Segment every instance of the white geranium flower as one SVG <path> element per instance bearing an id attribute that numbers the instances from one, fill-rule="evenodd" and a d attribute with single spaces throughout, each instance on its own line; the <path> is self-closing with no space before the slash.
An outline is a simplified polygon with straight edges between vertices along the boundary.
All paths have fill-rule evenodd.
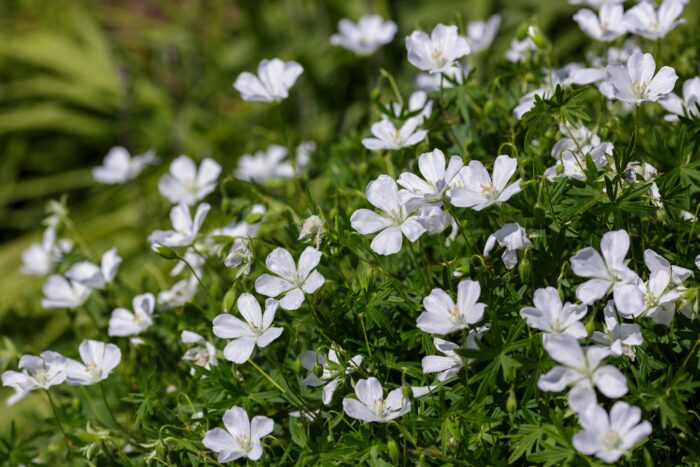
<path id="1" fill-rule="evenodd" d="M 396 181 L 387 175 L 380 175 L 377 179 L 370 182 L 367 186 L 366 192 L 367 200 L 374 206 L 383 212 L 383 215 L 367 209 L 360 209 L 355 211 L 350 218 L 353 229 L 364 235 L 368 235 L 379 232 L 377 236 L 372 240 L 371 245 L 372 250 L 381 255 L 391 255 L 400 251 L 402 244 L 402 233 L 410 242 L 415 242 L 426 230 L 412 213 L 408 213 L 406 208 L 401 202 Z"/>
<path id="2" fill-rule="evenodd" d="M 270 180 L 279 179 L 286 179 L 294 177 L 300 168 L 305 167 L 310 162 L 310 155 L 315 149 L 315 143 L 311 142 L 303 142 L 298 146 L 296 154 L 295 167 L 287 157 L 288 153 L 287 148 L 276 144 L 271 145 L 264 151 L 256 151 L 253 155 L 245 154 L 238 159 L 238 166 L 234 173 L 235 177 L 247 181 L 253 181 L 259 183 L 265 183 Z"/>
<path id="3" fill-rule="evenodd" d="M 321 353 L 312 351 L 306 352 L 301 356 L 301 362 L 303 367 L 309 371 L 309 374 L 302 380 L 302 384 L 314 387 L 323 386 L 322 397 L 323 403 L 327 405 L 331 403 L 333 395 L 337 388 L 342 383 L 345 376 L 357 370 L 361 364 L 363 359 L 361 355 L 356 355 L 349 360 L 346 365 L 341 364 L 338 355 L 338 348 L 333 344 L 329 350 L 327 357 Z M 318 377 L 314 372 L 315 365 L 319 365 L 322 369 L 322 374 Z"/>
<path id="4" fill-rule="evenodd" d="M 151 326 L 155 304 L 155 297 L 150 293 L 135 296 L 132 302 L 133 312 L 123 308 L 118 308 L 113 311 L 109 323 L 108 336 L 119 336 L 123 337 L 128 336 L 137 335 Z"/>
<path id="5" fill-rule="evenodd" d="M 406 37 L 406 44 L 409 62 L 420 70 L 432 73 L 440 73 L 448 71 L 458 59 L 470 53 L 470 48 L 466 38 L 459 36 L 457 27 L 438 24 L 433 30 L 430 36 L 421 31 L 414 31 L 410 36 Z"/>
<path id="6" fill-rule="evenodd" d="M 588 9 L 579 10 L 573 17 L 585 34 L 594 39 L 600 41 L 611 41 L 627 32 L 626 25 L 623 20 L 624 10 L 623 6 L 619 4 L 613 4 L 607 3 L 602 6 L 598 14 Z"/>
<path id="7" fill-rule="evenodd" d="M 695 264 L 696 268 L 700 269 L 700 255 L 697 255 L 695 259 Z"/>
<path id="8" fill-rule="evenodd" d="M 526 320 L 529 327 L 541 330 L 545 333 L 543 336 L 566 334 L 579 339 L 587 337 L 587 330 L 581 321 L 587 312 L 587 306 L 582 304 L 577 305 L 567 302 L 563 305 L 556 288 L 550 287 L 537 289 L 534 294 L 534 307 L 525 307 L 520 310 L 521 317 Z"/>
<path id="9" fill-rule="evenodd" d="M 66 359 L 66 372 L 68 384 L 83 385 L 91 385 L 106 379 L 121 361 L 121 352 L 118 346 L 114 344 L 101 342 L 93 340 L 84 340 L 79 347 L 79 351 L 82 363 L 72 359 Z"/>
<path id="10" fill-rule="evenodd" d="M 315 241 L 316 247 L 318 249 L 321 239 L 325 232 L 324 223 L 322 219 L 317 215 L 312 215 L 305 219 L 299 234 L 298 240 L 311 240 Z"/>
<path id="11" fill-rule="evenodd" d="M 298 63 L 294 61 L 290 61 L 286 62 L 278 58 L 274 58 L 270 60 L 265 59 L 259 63 L 257 76 L 249 72 L 244 72 L 239 75 L 233 85 L 236 90 L 239 91 L 243 99 L 247 101 L 272 102 L 280 101 L 287 98 L 289 90 L 303 72 L 302 66 Z"/>
<path id="12" fill-rule="evenodd" d="M 366 422 L 377 422 L 384 423 L 402 416 L 411 411 L 411 404 L 409 400 L 405 399 L 402 388 L 398 388 L 388 393 L 386 399 L 384 399 L 384 392 L 381 384 L 374 376 L 367 379 L 360 379 L 355 386 L 355 393 L 358 399 L 348 398 L 343 398 L 343 404 L 344 412 L 351 417 Z"/>
<path id="13" fill-rule="evenodd" d="M 592 336 L 592 341 L 610 348 L 612 355 L 616 356 L 620 356 L 624 355 L 634 360 L 636 354 L 634 347 L 641 345 L 643 341 L 640 325 L 631 323 L 618 323 L 617 314 L 613 300 L 609 300 L 604 309 L 604 313 L 605 327 L 604 332 L 595 331 Z"/>
<path id="14" fill-rule="evenodd" d="M 680 293 L 672 286 L 670 270 L 660 269 L 651 273 L 648 281 L 635 284 L 620 284 L 616 289 L 614 298 L 616 307 L 619 313 L 628 318 L 644 315 L 651 317 L 656 323 L 668 325 L 673 318 L 675 311 L 675 304 L 681 297 Z"/>
<path id="15" fill-rule="evenodd" d="M 435 150 L 421 154 L 418 161 L 418 167 L 423 179 L 410 172 L 403 172 L 397 181 L 403 188 L 399 193 L 400 200 L 409 212 L 425 205 L 442 205 L 442 199 L 452 187 L 453 183 L 463 166 L 463 162 L 460 156 L 451 156 L 448 164 L 442 151 L 436 149 Z"/>
<path id="16" fill-rule="evenodd" d="M 25 355 L 21 357 L 18 366 L 21 372 L 9 370 L 4 372 L 1 377 L 3 385 L 14 389 L 17 393 L 7 399 L 7 404 L 12 405 L 20 400 L 30 392 L 37 389 L 44 389 L 48 390 L 51 386 L 58 385 L 64 382 L 67 376 L 66 371 L 66 359 L 61 355 L 52 351 L 45 351 L 39 356 Z"/>
<path id="17" fill-rule="evenodd" d="M 517 159 L 504 155 L 500 155 L 495 159 L 492 178 L 480 161 L 472 160 L 468 165 L 461 169 L 457 178 L 453 183 L 454 187 L 451 193 L 451 204 L 457 207 L 468 207 L 476 211 L 480 211 L 494 204 L 505 202 L 521 190 L 520 186 L 521 178 L 508 185 L 508 182 L 517 171 Z"/>
<path id="18" fill-rule="evenodd" d="M 673 90 L 677 77 L 675 70 L 668 66 L 664 66 L 655 75 L 656 64 L 651 54 L 634 53 L 628 60 L 626 66 L 620 63 L 609 64 L 606 69 L 606 81 L 612 89 L 614 98 L 630 104 L 638 104 L 644 101 L 656 101 L 662 96 L 668 94 Z"/>
<path id="19" fill-rule="evenodd" d="M 250 293 L 244 293 L 237 299 L 237 308 L 245 320 L 245 322 L 227 313 L 218 315 L 213 321 L 213 332 L 218 338 L 233 339 L 224 349 L 224 355 L 227 360 L 240 364 L 245 362 L 250 358 L 255 347 L 264 348 L 279 337 L 284 329 L 280 327 L 271 327 L 279 304 L 278 300 L 270 299 L 265 300 L 265 310 L 264 315 L 257 300 Z"/>
<path id="20" fill-rule="evenodd" d="M 628 389 L 625 377 L 618 369 L 611 365 L 601 365 L 604 359 L 611 354 L 610 350 L 601 346 L 590 346 L 585 349 L 585 353 L 574 336 L 566 334 L 548 336 L 543 344 L 550 357 L 561 365 L 553 368 L 545 374 L 539 377 L 538 386 L 542 391 L 553 392 L 561 392 L 568 386 L 572 387 L 568 397 L 569 406 L 578 413 L 584 410 L 595 398 L 593 386 L 597 387 L 601 393 L 610 398 L 618 398 L 624 396 Z"/>
<path id="21" fill-rule="evenodd" d="M 50 276 L 44 284 L 42 288 L 44 298 L 42 299 L 41 303 L 44 308 L 63 308 L 74 309 L 84 304 L 92 292 L 90 288 L 78 282 L 72 281 L 60 275 L 55 274 Z"/>
<path id="22" fill-rule="evenodd" d="M 432 355 L 422 358 L 422 367 L 423 373 L 438 373 L 437 377 L 438 381 L 443 382 L 455 375 L 461 370 L 465 363 L 464 359 L 455 352 L 459 345 L 436 337 L 433 341 L 435 348 L 445 356 Z"/>
<path id="23" fill-rule="evenodd" d="M 644 256 L 645 263 L 650 272 L 654 272 L 660 270 L 665 270 L 669 272 L 671 277 L 671 282 L 675 285 L 680 285 L 688 279 L 694 276 L 694 274 L 691 270 L 675 265 L 671 265 L 669 261 L 651 249 L 645 249 Z"/>
<path id="24" fill-rule="evenodd" d="M 224 265 L 228 268 L 234 269 L 238 268 L 237 276 L 241 274 L 248 275 L 250 272 L 253 259 L 251 248 L 250 240 L 246 238 L 236 238 L 233 242 L 231 248 L 224 261 Z"/>
<path id="25" fill-rule="evenodd" d="M 572 442 L 577 451 L 587 455 L 593 455 L 607 463 L 614 463 L 651 433 L 652 427 L 648 421 L 641 421 L 641 410 L 622 401 L 618 401 L 613 405 L 609 415 L 603 408 L 596 404 L 589 407 L 578 416 L 582 429 L 574 435 Z"/>
<path id="26" fill-rule="evenodd" d="M 424 140 L 427 134 L 427 130 L 417 128 L 422 122 L 422 116 L 408 118 L 398 130 L 389 118 L 382 116 L 382 119 L 371 126 L 371 131 L 374 137 L 361 139 L 364 147 L 370 150 L 397 150 L 402 148 L 414 146 Z"/>
<path id="27" fill-rule="evenodd" d="M 320 251 L 312 247 L 307 247 L 299 257 L 298 267 L 295 263 L 290 253 L 285 248 L 276 248 L 266 257 L 266 266 L 276 275 L 264 274 L 258 277 L 255 283 L 256 292 L 269 297 L 283 296 L 280 301 L 280 306 L 286 310 L 297 310 L 305 300 L 305 294 L 312 294 L 323 285 L 325 279 L 316 269 L 322 255 Z"/>
<path id="28" fill-rule="evenodd" d="M 513 63 L 523 62 L 526 61 L 533 51 L 537 51 L 537 46 L 530 37 L 527 37 L 521 41 L 514 38 L 511 42 L 509 50 L 506 53 L 506 59 Z"/>
<path id="29" fill-rule="evenodd" d="M 577 287 L 576 294 L 577 298 L 585 304 L 590 304 L 604 297 L 613 288 L 615 294 L 621 283 L 634 283 L 638 282 L 638 276 L 625 265 L 625 257 L 629 248 L 629 235 L 623 230 L 618 230 L 605 233 L 601 240 L 602 257 L 594 248 L 587 247 L 577 252 L 575 256 L 571 258 L 571 266 L 573 271 L 577 276 L 590 279 Z"/>
<path id="30" fill-rule="evenodd" d="M 68 279 L 86 286 L 92 289 L 100 289 L 105 287 L 105 285 L 113 283 L 122 260 L 122 258 L 118 255 L 116 246 L 103 254 L 101 260 L 100 267 L 89 261 L 82 261 L 74 264 L 65 274 Z"/>
<path id="31" fill-rule="evenodd" d="M 159 245 L 170 247 L 190 246 L 194 242 L 205 219 L 211 207 L 208 203 L 202 203 L 197 208 L 193 219 L 189 208 L 185 203 L 181 203 L 171 209 L 170 216 L 171 222 L 174 230 L 155 230 L 149 237 L 149 241 L 154 249 Z"/>
<path id="32" fill-rule="evenodd" d="M 674 93 L 670 93 L 660 98 L 657 102 L 666 110 L 671 113 L 664 117 L 668 121 L 674 121 L 678 120 L 678 116 L 682 116 L 686 114 L 693 116 L 699 116 L 698 107 L 700 103 L 700 77 L 696 77 L 687 80 L 683 83 L 682 98 Z"/>
<path id="33" fill-rule="evenodd" d="M 65 239 L 57 241 L 55 226 L 51 225 L 46 228 L 43 234 L 43 238 L 41 243 L 33 243 L 26 249 L 22 253 L 22 259 L 23 263 L 20 269 L 20 272 L 27 275 L 45 276 L 51 273 L 55 265 L 60 262 L 63 256 L 71 250 L 73 245 L 71 241 Z"/>
<path id="34" fill-rule="evenodd" d="M 467 36 L 466 38 L 472 53 L 476 53 L 486 49 L 491 45 L 501 24 L 501 18 L 498 14 L 490 16 L 486 21 L 477 21 L 469 22 L 466 29 L 467 31 Z"/>
<path id="35" fill-rule="evenodd" d="M 170 166 L 169 173 L 162 176 L 158 186 L 160 193 L 174 204 L 183 203 L 187 205 L 193 205 L 204 198 L 216 189 L 218 176 L 221 172 L 221 167 L 214 159 L 204 158 L 198 170 L 195 163 L 190 157 L 183 155 L 175 159 Z"/>
<path id="36" fill-rule="evenodd" d="M 548 99 L 553 96 L 557 86 L 566 87 L 574 83 L 577 72 L 582 68 L 579 64 L 573 63 L 565 66 L 559 69 L 547 69 L 543 70 L 545 75 L 543 86 L 528 92 L 522 96 L 515 108 L 513 110 L 512 114 L 515 119 L 519 120 L 528 112 L 534 108 L 537 95 L 543 99 Z"/>
<path id="37" fill-rule="evenodd" d="M 488 256 L 497 243 L 506 250 L 502 253 L 502 259 L 505 265 L 506 269 L 512 269 L 518 264 L 517 251 L 529 248 L 532 244 L 529 239 L 525 230 L 516 223 L 504 224 L 504 226 L 489 236 L 484 248 L 483 255 Z"/>
<path id="38" fill-rule="evenodd" d="M 158 160 L 153 149 L 143 154 L 132 157 L 127 149 L 118 146 L 112 148 L 104 158 L 103 165 L 93 168 L 92 173 L 94 178 L 98 183 L 107 184 L 123 184 L 137 177 L 148 165 L 155 164 Z"/>
<path id="39" fill-rule="evenodd" d="M 478 301 L 480 294 L 480 282 L 469 280 L 462 280 L 458 285 L 457 304 L 443 289 L 434 288 L 429 295 L 423 299 L 423 305 L 425 309 L 417 319 L 417 327 L 423 331 L 432 334 L 443 335 L 472 326 L 482 319 L 486 305 Z"/>
<path id="40" fill-rule="evenodd" d="M 441 73 L 419 73 L 416 78 L 415 85 L 417 89 L 427 92 L 433 92 L 438 91 L 442 88 L 452 88 L 456 82 L 457 86 L 463 84 L 471 72 L 471 66 L 467 63 L 456 62 L 453 66 Z"/>
<path id="41" fill-rule="evenodd" d="M 624 16 L 624 22 L 626 27 L 629 32 L 653 40 L 659 39 L 664 37 L 679 24 L 685 23 L 685 19 L 677 19 L 683 13 L 684 3 L 680 0 L 664 0 L 657 10 L 654 7 L 651 2 L 641 2 L 629 9 Z"/>
<path id="42" fill-rule="evenodd" d="M 181 341 L 185 344 L 194 344 L 185 353 L 182 358 L 185 361 L 191 362 L 195 365 L 203 367 L 208 370 L 213 366 L 216 366 L 218 363 L 216 355 L 216 347 L 199 334 L 188 330 L 183 330 L 181 334 Z M 195 372 L 193 367 L 189 374 L 194 374 Z"/>
<path id="43" fill-rule="evenodd" d="M 398 29 L 396 24 L 391 20 L 384 21 L 382 17 L 378 15 L 364 15 L 356 24 L 347 19 L 340 20 L 338 24 L 338 33 L 333 35 L 330 39 L 331 45 L 340 46 L 357 54 L 363 56 L 370 55 L 378 49 L 392 41 Z"/>
<path id="44" fill-rule="evenodd" d="M 583 169 L 587 168 L 585 157 L 586 154 L 590 155 L 592 161 L 598 171 L 600 171 L 608 165 L 608 157 L 612 157 L 614 148 L 611 142 L 604 142 L 587 151 L 583 147 L 584 155 L 580 156 L 578 150 L 565 149 L 559 156 L 555 165 L 546 169 L 544 174 L 550 181 L 558 177 L 563 177 L 585 181 L 586 175 Z"/>
<path id="45" fill-rule="evenodd" d="M 202 442 L 204 446 L 218 454 L 217 460 L 221 463 L 226 463 L 245 457 L 253 461 L 259 460 L 263 452 L 261 439 L 271 433 L 274 427 L 274 420 L 265 416 L 256 416 L 251 420 L 243 408 L 235 406 L 225 412 L 223 416 L 223 422 L 226 429 L 215 428 L 206 432 Z"/>
<path id="46" fill-rule="evenodd" d="M 393 103 L 390 108 L 391 112 L 395 118 L 401 118 L 405 113 L 414 115 L 416 117 L 420 118 L 421 123 L 425 121 L 432 113 L 433 105 L 433 101 L 429 99 L 427 93 L 421 89 L 411 94 L 408 100 L 408 104 L 406 108 L 397 102 Z"/>
<path id="47" fill-rule="evenodd" d="M 157 298 L 158 304 L 164 309 L 171 309 L 180 307 L 192 301 L 193 298 L 198 288 L 198 280 L 194 277 L 187 279 L 183 279 L 177 282 L 169 289 L 160 291 Z"/>

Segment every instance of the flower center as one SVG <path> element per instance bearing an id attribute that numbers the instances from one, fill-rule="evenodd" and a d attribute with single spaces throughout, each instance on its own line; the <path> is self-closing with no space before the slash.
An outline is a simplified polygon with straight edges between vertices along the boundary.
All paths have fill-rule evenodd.
<path id="1" fill-rule="evenodd" d="M 87 365 L 86 366 L 86 371 L 94 378 L 99 378 L 99 377 L 101 373 L 100 369 L 95 363 L 91 363 Z"/>
<path id="2" fill-rule="evenodd" d="M 235 436 L 234 438 L 240 447 L 242 451 L 246 453 L 250 451 L 252 447 L 251 445 L 251 441 L 249 437 L 244 435 L 238 435 L 240 436 Z"/>
<path id="3" fill-rule="evenodd" d="M 439 67 L 441 67 L 445 65 L 446 61 L 445 57 L 443 56 L 443 52 L 440 50 L 436 49 L 432 51 L 431 57 L 434 63 Z"/>
<path id="4" fill-rule="evenodd" d="M 462 324 L 463 322 L 463 317 L 460 309 L 457 305 L 453 305 L 448 311 L 448 315 L 450 320 L 457 324 Z"/>
<path id="5" fill-rule="evenodd" d="M 649 306 L 656 304 L 657 300 L 657 298 L 647 285 L 645 292 L 644 293 L 644 300 L 646 305 Z"/>
<path id="6" fill-rule="evenodd" d="M 44 386 L 47 384 L 48 380 L 48 373 L 46 369 L 44 368 L 40 368 L 35 371 L 33 377 L 37 382 L 40 386 Z"/>
<path id="7" fill-rule="evenodd" d="M 495 193 L 495 187 L 492 182 L 488 182 L 490 183 L 482 184 L 480 187 L 482 191 L 482 194 L 487 197 L 494 197 Z"/>
<path id="8" fill-rule="evenodd" d="M 632 83 L 632 87 L 631 90 L 634 97 L 638 99 L 644 98 L 646 96 L 647 88 L 647 83 L 642 82 L 642 81 L 637 80 Z"/>
<path id="9" fill-rule="evenodd" d="M 372 411 L 379 417 L 384 418 L 386 414 L 384 413 L 386 412 L 385 401 L 380 399 L 378 399 L 373 401 L 372 407 Z"/>
<path id="10" fill-rule="evenodd" d="M 603 444 L 610 449 L 615 449 L 620 445 L 621 439 L 617 432 L 613 430 L 608 430 L 608 432 L 604 435 L 603 440 Z"/>

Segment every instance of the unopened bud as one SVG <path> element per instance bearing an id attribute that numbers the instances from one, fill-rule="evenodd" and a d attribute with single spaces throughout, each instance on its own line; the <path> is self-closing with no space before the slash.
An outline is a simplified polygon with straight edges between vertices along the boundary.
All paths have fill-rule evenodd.
<path id="1" fill-rule="evenodd" d="M 535 44 L 539 48 L 544 48 L 546 44 L 545 38 L 542 34 L 541 30 L 536 26 L 530 25 L 527 30 L 527 36 L 530 37 Z"/>
<path id="2" fill-rule="evenodd" d="M 300 372 L 302 368 L 302 364 L 300 359 L 298 358 L 294 360 L 293 365 L 293 371 L 296 373 Z"/>
<path id="3" fill-rule="evenodd" d="M 159 244 L 153 243 L 151 248 L 154 252 L 163 258 L 169 260 L 177 259 L 178 257 L 177 253 L 169 247 Z"/>
<path id="4" fill-rule="evenodd" d="M 236 298 L 236 294 L 234 290 L 232 289 L 226 293 L 224 297 L 223 302 L 224 311 L 228 313 L 232 309 L 234 302 Z"/>
<path id="5" fill-rule="evenodd" d="M 317 363 L 313 366 L 313 373 L 317 378 L 321 378 L 323 374 L 324 371 L 323 366 Z"/>
<path id="6" fill-rule="evenodd" d="M 526 253 L 519 264 L 518 268 L 522 281 L 526 283 L 530 281 L 532 273 L 532 268 L 530 260 Z"/>
<path id="7" fill-rule="evenodd" d="M 398 460 L 399 456 L 399 451 L 397 443 L 392 439 L 390 438 L 387 442 L 387 449 L 390 457 L 394 460 Z"/>
<path id="8" fill-rule="evenodd" d="M 508 413 L 510 413 L 514 412 L 517 407 L 517 403 L 514 392 L 510 390 L 509 396 L 506 403 L 506 409 Z"/>
<path id="9" fill-rule="evenodd" d="M 494 108 L 494 104 L 493 100 L 489 99 L 485 104 L 483 108 L 483 111 L 485 115 L 487 115 L 491 114 Z"/>
<path id="10" fill-rule="evenodd" d="M 545 210 L 541 204 L 537 203 L 534 208 L 534 217 L 538 224 L 544 224 L 546 220 L 546 215 Z"/>

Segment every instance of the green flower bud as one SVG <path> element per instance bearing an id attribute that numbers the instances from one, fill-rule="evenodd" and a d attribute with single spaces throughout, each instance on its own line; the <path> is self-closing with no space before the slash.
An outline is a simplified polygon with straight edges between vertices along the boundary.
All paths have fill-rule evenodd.
<path id="1" fill-rule="evenodd" d="M 532 272 L 532 268 L 530 260 L 527 254 L 522 258 L 519 264 L 518 269 L 523 282 L 529 282 L 531 278 Z"/>
<path id="2" fill-rule="evenodd" d="M 224 297 L 223 302 L 224 311 L 228 312 L 232 309 L 234 302 L 236 298 L 236 294 L 232 288 L 231 290 L 230 290 L 226 293 Z"/>
<path id="3" fill-rule="evenodd" d="M 508 413 L 510 413 L 514 412 L 517 407 L 517 403 L 514 392 L 510 390 L 509 396 L 506 403 L 506 409 Z"/>
<path id="4" fill-rule="evenodd" d="M 485 104 L 483 110 L 483 111 L 485 115 L 488 115 L 492 113 L 494 108 L 494 104 L 493 100 L 489 99 Z"/>
<path id="5" fill-rule="evenodd" d="M 316 377 L 321 378 L 323 374 L 324 370 L 323 366 L 317 363 L 317 364 L 314 365 L 313 369 L 313 373 Z"/>
<path id="6" fill-rule="evenodd" d="M 538 224 L 545 224 L 546 220 L 546 215 L 545 210 L 541 204 L 537 203 L 534 208 L 534 217 Z"/>
<path id="7" fill-rule="evenodd" d="M 152 244 L 152 250 L 157 254 L 163 258 L 169 260 L 173 260 L 178 258 L 177 253 L 172 249 L 166 246 L 158 244 Z"/>
<path id="8" fill-rule="evenodd" d="M 544 48 L 546 44 L 546 41 L 541 31 L 537 26 L 532 25 L 527 28 L 527 36 L 530 37 L 538 48 Z"/>
<path id="9" fill-rule="evenodd" d="M 399 451 L 397 443 L 392 439 L 390 438 L 387 442 L 387 449 L 390 457 L 394 460 L 398 460 L 399 456 Z"/>

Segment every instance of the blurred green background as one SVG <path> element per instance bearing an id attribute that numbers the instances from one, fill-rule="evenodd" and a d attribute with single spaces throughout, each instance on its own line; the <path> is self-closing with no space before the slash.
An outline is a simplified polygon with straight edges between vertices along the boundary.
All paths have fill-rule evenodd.
<path id="1" fill-rule="evenodd" d="M 132 0 L 114 1 L 62 0 L 4 0 L 0 2 L 0 275 L 0 334 L 11 341 L 19 352 L 37 352 L 50 347 L 68 328 L 66 314 L 40 308 L 42 278 L 20 275 L 21 252 L 33 241 L 40 241 L 46 202 L 67 193 L 73 219 L 94 251 L 101 252 L 115 244 L 125 259 L 121 275 L 140 274 L 144 258 L 153 259 L 146 245 L 146 236 L 167 211 L 167 203 L 157 195 L 156 182 L 174 156 L 186 154 L 198 159 L 209 155 L 219 161 L 228 174 L 240 155 L 279 142 L 273 106 L 242 101 L 231 85 L 241 71 L 255 70 L 260 59 L 276 57 L 301 62 L 305 71 L 282 108 L 299 139 L 313 139 L 320 145 L 315 157 L 323 157 L 330 144 L 344 137 L 357 137 L 367 123 L 369 87 L 376 81 L 381 66 L 397 76 L 403 93 L 409 94 L 417 71 L 407 64 L 403 38 L 416 28 L 431 29 L 436 22 L 463 23 L 500 12 L 504 21 L 491 52 L 484 56 L 478 74 L 494 70 L 520 25 L 533 21 L 553 40 L 556 54 L 577 57 L 586 40 L 570 17 L 578 9 L 564 1 L 525 0 L 490 2 L 486 0 L 394 1 L 296 0 Z M 328 43 L 340 18 L 354 18 L 376 12 L 399 23 L 399 32 L 393 43 L 366 60 Z M 135 154 L 154 148 L 163 163 L 126 189 L 95 184 L 90 172 L 114 145 L 123 145 Z M 0 347 L 0 370 L 15 353 L 7 340 Z M 698 1 L 685 14 L 692 28 L 698 15 Z M 143 204 L 141 193 L 149 193 L 149 205 Z"/>

